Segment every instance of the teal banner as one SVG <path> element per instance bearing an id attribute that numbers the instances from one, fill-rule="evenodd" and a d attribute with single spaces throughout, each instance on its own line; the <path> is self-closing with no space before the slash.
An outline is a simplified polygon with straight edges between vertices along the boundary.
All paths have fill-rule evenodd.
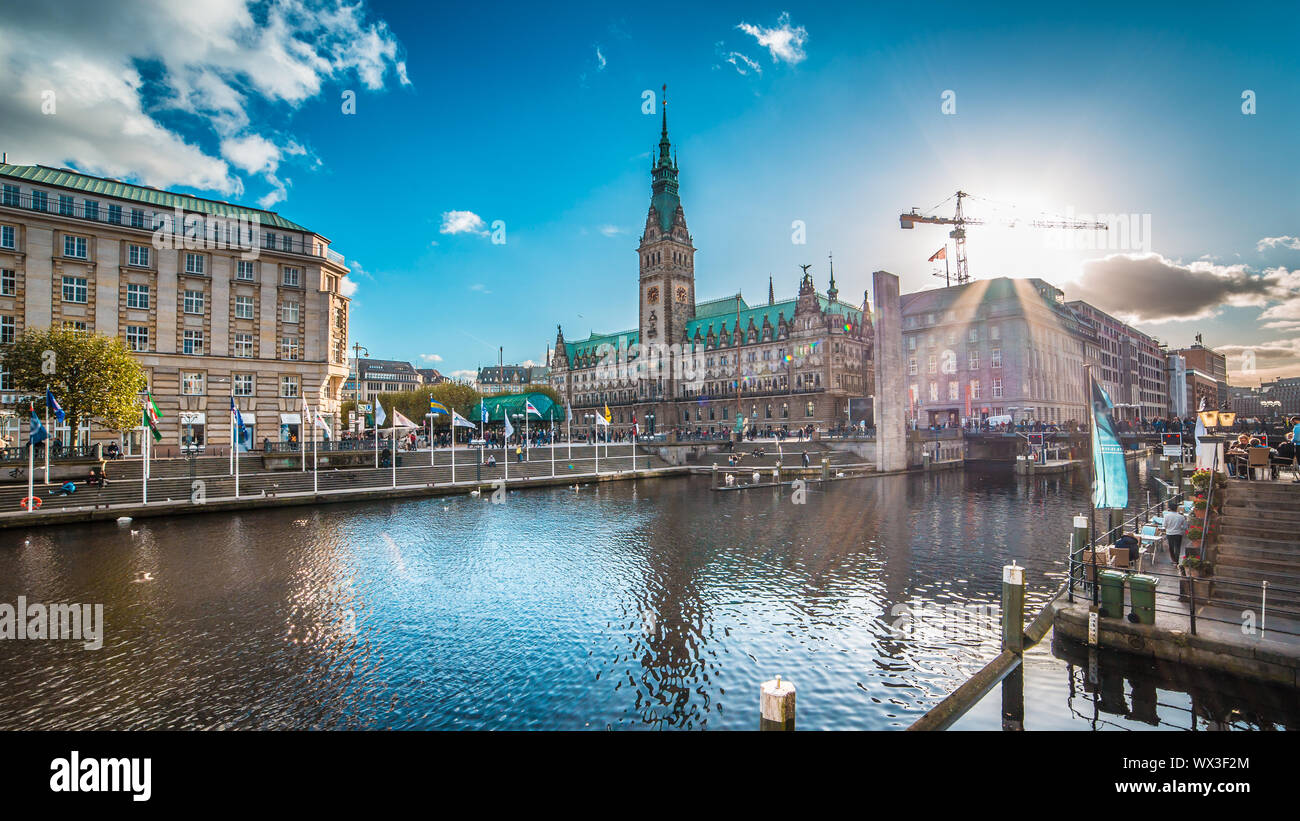
<path id="1" fill-rule="evenodd" d="M 1127 470 L 1123 449 L 1118 437 L 1113 416 L 1113 405 L 1108 395 L 1095 379 L 1091 378 L 1091 444 L 1094 477 L 1093 488 L 1093 503 L 1096 508 L 1124 509 L 1128 504 L 1128 485 Z"/>

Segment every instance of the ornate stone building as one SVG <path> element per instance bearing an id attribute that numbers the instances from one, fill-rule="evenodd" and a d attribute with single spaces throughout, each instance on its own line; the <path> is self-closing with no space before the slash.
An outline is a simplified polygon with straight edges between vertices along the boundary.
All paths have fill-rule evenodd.
<path id="1" fill-rule="evenodd" d="M 549 382 L 573 410 L 575 425 L 589 424 L 593 413 L 609 406 L 614 427 L 629 427 L 635 416 L 643 433 L 675 430 L 716 433 L 734 428 L 737 415 L 760 430 L 814 426 L 824 429 L 848 422 L 851 401 L 872 393 L 872 329 L 866 292 L 860 305 L 840 301 L 832 267 L 828 291 L 818 292 L 806 266 L 795 298 L 777 301 L 771 278 L 766 304 L 749 304 L 740 293 L 704 302 L 696 302 L 695 249 L 679 197 L 679 168 L 668 137 L 665 107 L 658 153 L 652 165 L 651 201 L 639 247 L 638 328 L 569 342 L 558 327 Z M 865 403 L 853 403 L 853 422 L 861 417 Z"/>

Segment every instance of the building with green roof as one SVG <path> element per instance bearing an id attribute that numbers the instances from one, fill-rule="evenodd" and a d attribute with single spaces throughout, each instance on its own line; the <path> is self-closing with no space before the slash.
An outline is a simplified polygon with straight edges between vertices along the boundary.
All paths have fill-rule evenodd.
<path id="1" fill-rule="evenodd" d="M 794 297 L 777 301 L 771 276 L 766 302 L 750 303 L 741 293 L 697 302 L 694 239 L 688 230 L 681 199 L 678 160 L 668 136 L 665 98 L 660 137 L 651 167 L 651 197 L 638 250 L 638 325 L 618 332 L 591 330 L 585 338 L 569 341 L 558 325 L 550 372 L 550 385 L 574 409 L 610 407 L 614 426 L 640 423 L 642 432 L 729 430 L 738 415 L 757 428 L 835 427 L 850 421 L 850 412 L 866 406 L 858 400 L 871 395 L 873 331 L 866 292 L 860 304 L 840 300 L 832 263 L 828 289 L 819 292 L 805 266 Z"/>

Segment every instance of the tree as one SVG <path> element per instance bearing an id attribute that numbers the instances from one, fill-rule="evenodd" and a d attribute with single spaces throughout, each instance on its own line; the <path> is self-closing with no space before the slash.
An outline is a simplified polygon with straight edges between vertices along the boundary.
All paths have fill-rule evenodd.
<path id="1" fill-rule="evenodd" d="M 18 337 L 4 358 L 16 389 L 38 395 L 43 404 L 46 388 L 50 389 L 65 412 L 67 425 L 75 433 L 81 420 L 94 420 L 107 430 L 126 430 L 141 423 L 141 406 L 139 394 L 147 384 L 146 374 L 121 339 L 64 328 L 28 329 Z"/>

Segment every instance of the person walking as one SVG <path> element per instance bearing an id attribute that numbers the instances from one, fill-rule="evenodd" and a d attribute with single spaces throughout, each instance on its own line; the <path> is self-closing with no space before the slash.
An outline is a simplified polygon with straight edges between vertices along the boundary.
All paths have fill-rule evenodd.
<path id="1" fill-rule="evenodd" d="M 1167 511 L 1164 515 L 1162 523 L 1170 557 L 1172 562 L 1177 565 L 1180 559 L 1182 542 L 1188 527 L 1188 518 L 1179 511 L 1177 503 L 1171 500 L 1167 505 Z"/>

